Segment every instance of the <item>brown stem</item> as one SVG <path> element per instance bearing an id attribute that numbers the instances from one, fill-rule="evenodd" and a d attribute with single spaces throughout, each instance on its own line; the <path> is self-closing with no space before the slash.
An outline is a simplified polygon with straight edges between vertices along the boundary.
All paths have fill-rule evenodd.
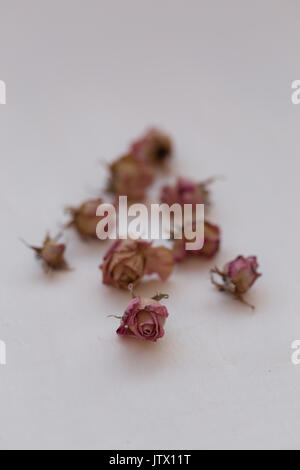
<path id="1" fill-rule="evenodd" d="M 215 280 L 214 275 L 215 274 L 219 275 L 223 280 L 224 282 L 224 273 L 220 271 L 216 266 L 215 268 L 210 271 L 211 282 L 221 291 L 225 291 L 225 286 L 221 284 L 220 284 Z"/>
<path id="2" fill-rule="evenodd" d="M 244 299 L 241 294 L 235 293 L 234 295 L 236 299 L 237 300 L 245 305 L 249 307 L 253 310 L 255 310 L 255 306 L 251 304 L 244 300 Z"/>
<path id="3" fill-rule="evenodd" d="M 152 297 L 152 299 L 158 301 L 158 302 L 162 300 L 163 299 L 168 299 L 169 297 L 169 295 L 168 294 L 158 293 L 156 295 Z"/>
<path id="4" fill-rule="evenodd" d="M 133 299 L 137 298 L 136 297 L 134 290 L 134 285 L 135 284 L 131 283 L 128 285 L 128 289 L 131 294 L 132 298 Z"/>

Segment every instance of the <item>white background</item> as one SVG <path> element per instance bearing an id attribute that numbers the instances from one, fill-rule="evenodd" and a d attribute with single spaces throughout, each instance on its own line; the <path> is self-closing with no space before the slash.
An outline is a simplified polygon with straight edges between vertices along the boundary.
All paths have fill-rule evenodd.
<path id="1" fill-rule="evenodd" d="M 0 339 L 7 343 L 7 367 L 0 366 L 0 448 L 63 448 L 136 449 L 151 448 L 299 449 L 300 367 L 291 365 L 291 342 L 300 338 L 299 239 L 299 152 L 300 106 L 291 104 L 291 82 L 300 78 L 299 59 L 300 27 L 300 3 L 296 0 L 257 0 L 251 1 L 147 0 L 0 0 L 0 78 L 7 83 L 7 105 L 0 107 L 1 280 L 0 285 Z M 173 135 L 176 143 L 176 172 L 200 180 L 216 174 L 225 177 L 213 186 L 213 207 L 210 218 L 223 228 L 222 250 L 213 263 L 193 259 L 178 268 L 165 286 L 152 279 L 140 286 L 139 293 L 149 294 L 160 288 L 172 295 L 167 303 L 170 313 L 165 338 L 155 345 L 123 340 L 114 335 L 118 322 L 106 315 L 122 313 L 129 299 L 128 294 L 101 285 L 99 265 L 108 243 L 83 244 L 73 232 L 67 232 L 67 257 L 75 272 L 47 277 L 18 237 L 38 245 L 49 228 L 55 234 L 64 218 L 63 207 L 98 194 L 106 179 L 102 161 L 109 161 L 123 153 L 131 140 L 152 124 L 161 126 Z M 212 289 L 207 272 L 214 263 L 221 265 L 239 254 L 258 256 L 263 275 L 246 299 L 256 305 L 255 313 Z"/>

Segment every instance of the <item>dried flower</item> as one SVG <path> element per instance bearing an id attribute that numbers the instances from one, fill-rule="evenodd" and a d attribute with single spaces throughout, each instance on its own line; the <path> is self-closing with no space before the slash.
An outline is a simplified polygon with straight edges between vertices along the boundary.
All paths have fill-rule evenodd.
<path id="1" fill-rule="evenodd" d="M 103 283 L 112 286 L 123 289 L 127 289 L 129 284 L 136 285 L 142 278 L 146 274 L 157 273 L 162 280 L 166 280 L 172 272 L 174 263 L 173 252 L 165 247 L 152 247 L 152 243 L 147 241 L 126 239 L 128 240 L 116 240 L 110 248 L 104 258 L 104 261 L 100 268 L 103 274 Z"/>
<path id="2" fill-rule="evenodd" d="M 148 131 L 139 139 L 132 144 L 130 151 L 133 155 L 145 162 L 149 163 L 152 165 L 161 165 L 171 156 L 172 152 L 172 142 L 169 136 L 158 129 L 153 128 Z"/>
<path id="3" fill-rule="evenodd" d="M 148 188 L 152 183 L 153 179 L 153 170 L 150 166 L 131 154 L 127 154 L 116 161 L 110 166 L 110 172 L 109 191 L 113 193 L 117 196 L 127 196 L 131 201 L 136 201 L 144 199 Z"/>
<path id="4" fill-rule="evenodd" d="M 201 183 L 196 183 L 192 181 L 183 178 L 179 178 L 174 186 L 166 186 L 162 188 L 161 197 L 161 202 L 167 204 L 171 207 L 175 202 L 183 206 L 186 204 L 191 204 L 194 206 L 197 204 L 209 204 L 209 194 L 208 185 L 215 179 L 210 179 Z"/>
<path id="5" fill-rule="evenodd" d="M 127 308 L 121 320 L 121 324 L 117 331 L 117 335 L 135 338 L 140 340 L 156 342 L 156 341 L 164 336 L 164 326 L 168 313 L 167 308 L 160 303 L 161 298 L 168 298 L 168 296 L 161 294 L 149 299 L 148 298 L 134 297 L 133 299 Z"/>
<path id="6" fill-rule="evenodd" d="M 206 221 L 204 223 L 204 244 L 201 250 L 186 250 L 186 244 L 187 242 L 191 243 L 194 240 L 187 240 L 183 234 L 182 239 L 174 239 L 173 249 L 174 257 L 176 262 L 180 262 L 184 260 L 187 255 L 196 255 L 205 258 L 210 259 L 215 256 L 218 251 L 220 246 L 221 234 L 220 228 Z"/>
<path id="7" fill-rule="evenodd" d="M 42 260 L 43 266 L 45 272 L 49 272 L 51 270 L 69 270 L 68 265 L 64 258 L 64 254 L 66 249 L 66 245 L 57 243 L 60 237 L 60 235 L 53 239 L 52 240 L 48 234 L 45 239 L 42 247 L 36 247 L 29 245 L 25 242 L 24 242 L 30 249 L 34 250 L 38 258 L 38 259 Z"/>
<path id="8" fill-rule="evenodd" d="M 222 272 L 217 267 L 211 271 L 211 279 L 213 283 L 220 291 L 224 291 L 230 293 L 238 300 L 248 305 L 249 305 L 243 298 L 243 295 L 251 288 L 254 283 L 261 275 L 261 274 L 257 272 L 259 265 L 255 256 L 251 256 L 247 258 L 240 256 L 233 261 L 226 264 Z M 214 277 L 215 274 L 221 277 L 223 284 L 217 283 Z M 255 307 L 250 305 L 253 309 Z"/>
<path id="9" fill-rule="evenodd" d="M 68 227 L 74 227 L 82 238 L 97 238 L 96 229 L 101 217 L 96 216 L 96 212 L 99 205 L 103 203 L 102 199 L 92 199 L 85 202 L 78 208 L 68 208 L 67 211 L 73 218 L 67 226 Z"/>

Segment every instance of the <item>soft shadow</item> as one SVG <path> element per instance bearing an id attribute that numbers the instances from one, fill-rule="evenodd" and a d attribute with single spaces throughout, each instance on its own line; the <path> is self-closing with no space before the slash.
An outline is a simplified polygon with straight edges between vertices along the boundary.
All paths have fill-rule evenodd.
<path id="1" fill-rule="evenodd" d="M 135 376 L 140 381 L 154 373 L 156 370 L 160 375 L 163 369 L 167 369 L 170 363 L 174 361 L 174 354 L 170 354 L 170 350 L 173 349 L 170 338 L 166 336 L 155 343 L 148 341 L 141 341 L 134 338 L 126 338 L 118 337 L 117 340 L 119 345 L 118 358 L 118 371 L 122 370 L 122 374 L 126 377 L 131 376 L 129 377 Z"/>
<path id="2" fill-rule="evenodd" d="M 144 297 L 149 298 L 153 297 L 156 293 L 162 293 L 167 294 L 171 292 L 173 287 L 175 284 L 172 280 L 172 279 L 165 281 L 164 282 L 158 279 L 144 278 L 142 282 L 135 288 L 135 294 Z"/>
<path id="3" fill-rule="evenodd" d="M 188 257 L 181 262 L 177 264 L 177 269 L 181 271 L 181 272 L 185 272 L 185 271 L 190 273 L 193 272 L 209 273 L 211 269 L 213 269 L 217 264 L 218 266 L 218 260 L 217 258 L 211 259 L 202 258 L 202 257 L 195 255 L 189 255 Z"/>
<path id="4" fill-rule="evenodd" d="M 217 297 L 212 301 L 211 306 L 214 310 L 218 309 L 221 315 L 225 311 L 231 314 L 244 315 L 255 315 L 265 310 L 269 304 L 268 299 L 262 289 L 257 288 L 250 291 L 244 295 L 244 299 L 249 305 L 244 304 L 236 299 L 228 293 L 224 292 L 220 292 L 212 286 L 212 295 L 214 292 Z M 250 305 L 254 306 L 253 310 Z"/>

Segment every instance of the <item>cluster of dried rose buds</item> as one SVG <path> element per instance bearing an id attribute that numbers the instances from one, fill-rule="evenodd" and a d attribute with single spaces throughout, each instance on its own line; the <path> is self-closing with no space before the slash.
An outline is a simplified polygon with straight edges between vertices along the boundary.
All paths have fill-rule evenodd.
<path id="1" fill-rule="evenodd" d="M 125 154 L 115 161 L 109 167 L 110 176 L 107 190 L 117 196 L 127 196 L 131 202 L 144 200 L 148 189 L 153 184 L 155 169 L 158 165 L 162 165 L 166 159 L 170 158 L 172 154 L 172 142 L 169 136 L 157 129 L 150 129 L 139 139 L 133 143 Z"/>
<path id="2" fill-rule="evenodd" d="M 42 261 L 43 268 L 45 272 L 53 271 L 66 270 L 70 269 L 67 262 L 64 258 L 64 254 L 66 250 L 66 245 L 58 242 L 60 235 L 53 239 L 48 235 L 47 235 L 41 247 L 36 247 L 31 245 L 25 244 L 36 253 L 37 258 Z"/>
<path id="3" fill-rule="evenodd" d="M 127 289 L 130 284 L 136 285 L 140 282 L 144 275 L 157 274 L 161 280 L 166 280 L 172 274 L 174 263 L 174 257 L 172 251 L 166 247 L 162 246 L 157 247 L 153 247 L 151 242 L 140 240 L 134 240 L 128 239 L 126 240 L 116 240 L 109 249 L 104 258 L 104 262 L 100 267 L 103 277 L 103 284 L 110 285 L 122 289 Z"/>
<path id="4" fill-rule="evenodd" d="M 252 305 L 250 305 L 244 300 L 243 295 L 252 287 L 255 282 L 261 275 L 261 274 L 257 272 L 259 265 L 255 256 L 251 256 L 246 258 L 242 256 L 238 256 L 236 259 L 228 263 L 224 266 L 223 271 L 217 268 L 211 269 L 211 279 L 213 283 L 219 291 L 226 292 L 232 295 L 241 302 L 254 308 Z M 215 277 L 216 275 L 220 277 L 220 281 L 216 281 Z"/>
<path id="5" fill-rule="evenodd" d="M 162 281 L 167 280 L 171 274 L 175 263 L 183 262 L 189 255 L 211 260 L 219 251 L 221 239 L 221 230 L 217 225 L 204 221 L 204 243 L 202 249 L 187 250 L 186 243 L 196 241 L 187 238 L 187 227 L 180 227 L 180 239 L 174 235 L 172 239 L 172 250 L 164 246 L 153 246 L 151 241 L 127 239 L 118 239 L 111 246 L 105 255 L 101 267 L 103 284 L 117 288 L 131 290 L 133 298 L 120 319 L 121 323 L 117 331 L 117 335 L 155 342 L 164 336 L 164 323 L 169 314 L 165 306 L 160 301 L 168 296 L 164 294 L 158 294 L 150 299 L 135 296 L 133 289 L 145 275 L 157 274 Z M 125 154 L 113 162 L 109 167 L 110 175 L 108 189 L 115 197 L 127 196 L 130 202 L 145 200 L 149 188 L 153 182 L 157 168 L 164 165 L 173 154 L 173 144 L 170 136 L 157 129 L 152 128 L 131 144 Z M 226 264 L 222 270 L 215 268 L 211 270 L 211 280 L 218 290 L 229 293 L 236 299 L 248 305 L 243 296 L 261 275 L 257 271 L 259 266 L 255 256 L 246 257 L 241 256 Z M 210 193 L 209 186 L 216 178 L 200 182 L 182 178 L 178 178 L 175 184 L 164 186 L 161 191 L 160 201 L 169 206 L 190 204 L 193 208 L 190 224 L 195 235 L 197 204 L 210 205 Z M 85 201 L 78 207 L 67 208 L 70 220 L 66 227 L 75 229 L 82 239 L 97 239 L 97 226 L 103 217 L 97 216 L 97 209 L 103 202 L 102 197 Z M 41 247 L 29 246 L 41 261 L 45 271 L 56 270 L 70 270 L 64 256 L 67 246 L 59 241 L 59 237 L 53 238 L 47 235 Z"/>
<path id="6" fill-rule="evenodd" d="M 117 330 L 117 335 L 125 337 L 130 337 L 141 340 L 155 342 L 164 336 L 164 328 L 165 322 L 169 314 L 167 308 L 159 302 L 163 299 L 168 298 L 168 295 L 164 294 L 158 294 L 150 298 L 146 298 L 136 297 L 133 293 L 133 298 L 132 300 L 126 309 L 124 315 L 120 318 L 121 322 L 119 327 Z"/>

